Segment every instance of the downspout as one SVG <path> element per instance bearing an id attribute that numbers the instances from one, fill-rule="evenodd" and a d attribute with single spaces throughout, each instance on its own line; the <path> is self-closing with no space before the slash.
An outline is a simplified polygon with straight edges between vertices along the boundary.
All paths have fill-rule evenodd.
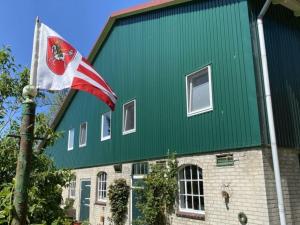
<path id="1" fill-rule="evenodd" d="M 262 66 L 263 74 L 264 91 L 267 111 L 267 116 L 269 131 L 271 145 L 273 164 L 275 179 L 278 204 L 280 223 L 282 225 L 286 225 L 285 211 L 284 206 L 283 195 L 281 183 L 280 169 L 279 166 L 278 153 L 276 139 L 275 128 L 273 114 L 271 95 L 269 77 L 267 57 L 265 42 L 263 22 L 263 18 L 269 7 L 272 1 L 273 0 L 266 0 L 266 1 L 261 11 L 258 16 L 257 21 L 259 40 L 260 49 Z"/>

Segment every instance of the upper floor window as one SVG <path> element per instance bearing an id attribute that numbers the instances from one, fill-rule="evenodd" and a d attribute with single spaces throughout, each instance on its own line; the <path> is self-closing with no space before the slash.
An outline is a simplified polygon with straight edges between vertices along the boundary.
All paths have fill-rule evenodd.
<path id="1" fill-rule="evenodd" d="M 179 211 L 195 213 L 202 214 L 204 213 L 204 196 L 203 185 L 202 170 L 201 168 L 194 165 L 189 165 L 184 167 L 179 170 L 178 180 L 179 186 Z"/>
<path id="2" fill-rule="evenodd" d="M 102 113 L 101 126 L 101 141 L 103 141 L 111 138 L 111 111 L 110 111 L 108 112 L 107 112 L 103 114 Z"/>
<path id="3" fill-rule="evenodd" d="M 79 147 L 83 147 L 86 146 L 87 140 L 87 122 L 82 123 L 80 125 L 79 140 Z"/>
<path id="4" fill-rule="evenodd" d="M 190 116 L 197 114 L 202 113 L 213 110 L 212 94 L 211 73 L 211 66 L 208 66 L 204 68 L 187 76 L 186 77 L 186 83 L 187 105 L 187 115 Z"/>
<path id="5" fill-rule="evenodd" d="M 74 129 L 70 129 L 68 132 L 68 150 L 73 150 L 74 146 L 74 133 L 75 133 Z"/>
<path id="6" fill-rule="evenodd" d="M 97 176 L 97 201 L 104 201 L 106 200 L 107 190 L 107 174 L 104 172 L 100 172 Z"/>
<path id="7" fill-rule="evenodd" d="M 76 194 L 76 179 L 74 179 L 70 181 L 69 186 L 69 198 L 75 198 Z"/>
<path id="8" fill-rule="evenodd" d="M 136 131 L 136 101 L 134 100 L 123 105 L 123 134 L 126 134 L 131 133 Z"/>

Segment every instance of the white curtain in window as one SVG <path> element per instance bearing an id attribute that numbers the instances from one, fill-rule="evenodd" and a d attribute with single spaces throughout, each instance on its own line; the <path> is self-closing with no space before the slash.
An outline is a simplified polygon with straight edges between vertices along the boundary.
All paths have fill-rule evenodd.
<path id="1" fill-rule="evenodd" d="M 210 105 L 210 98 L 209 81 L 208 74 L 204 74 L 204 75 L 193 77 L 191 80 L 190 87 L 191 94 L 190 92 L 191 104 L 191 111 L 193 111 L 209 107 Z"/>

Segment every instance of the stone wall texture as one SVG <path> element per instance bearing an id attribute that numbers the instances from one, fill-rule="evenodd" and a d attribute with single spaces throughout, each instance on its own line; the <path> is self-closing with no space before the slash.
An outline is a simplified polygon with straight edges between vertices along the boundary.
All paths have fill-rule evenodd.
<path id="1" fill-rule="evenodd" d="M 223 152 L 197 155 L 182 157 L 177 158 L 180 167 L 188 164 L 196 165 L 202 168 L 205 203 L 205 217 L 199 220 L 190 218 L 182 217 L 174 213 L 170 219 L 172 225 L 205 225 L 236 225 L 240 224 L 238 217 L 239 212 L 244 212 L 249 220 L 247 224 L 256 225 L 275 225 L 279 224 L 279 218 L 271 153 L 270 149 L 246 149 L 227 152 L 233 154 L 234 158 L 234 166 L 216 167 L 216 155 L 221 154 Z M 132 163 L 127 163 L 122 165 L 122 173 L 116 173 L 112 165 L 90 168 L 78 169 L 74 170 L 76 177 L 76 196 L 74 206 L 76 210 L 77 219 L 79 218 L 80 186 L 81 179 L 91 179 L 90 216 L 90 223 L 94 225 L 103 225 L 101 217 L 104 217 L 104 225 L 109 225 L 110 209 L 108 199 L 105 204 L 96 204 L 97 174 L 103 171 L 107 173 L 107 177 L 108 185 L 112 183 L 114 179 L 123 178 L 131 185 L 131 173 Z M 300 225 L 300 180 L 299 157 L 300 151 L 296 150 L 279 149 L 280 164 L 285 203 L 287 224 L 292 225 Z M 222 196 L 222 191 L 228 192 L 230 197 L 228 207 L 226 207 L 224 199 Z M 129 210 L 129 215 L 126 221 L 127 225 L 132 223 L 131 215 L 130 211 L 131 207 L 131 199 L 128 204 Z M 63 193 L 63 199 L 68 198 L 68 191 L 66 188 Z M 155 163 L 155 160 L 148 163 Z"/>

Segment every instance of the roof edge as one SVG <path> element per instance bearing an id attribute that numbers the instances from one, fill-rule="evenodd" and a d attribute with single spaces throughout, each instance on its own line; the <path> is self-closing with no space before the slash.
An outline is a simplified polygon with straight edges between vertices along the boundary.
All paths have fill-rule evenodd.
<path id="1" fill-rule="evenodd" d="M 96 41 L 88 57 L 89 62 L 93 62 L 99 50 L 102 46 L 109 34 L 116 20 L 118 19 L 127 17 L 140 14 L 147 12 L 153 11 L 158 9 L 168 7 L 182 3 L 189 2 L 193 1 L 191 0 L 155 0 L 157 1 L 152 1 L 132 7 L 122 10 L 116 12 L 111 15 L 107 21 L 106 24 L 103 29 Z"/>

